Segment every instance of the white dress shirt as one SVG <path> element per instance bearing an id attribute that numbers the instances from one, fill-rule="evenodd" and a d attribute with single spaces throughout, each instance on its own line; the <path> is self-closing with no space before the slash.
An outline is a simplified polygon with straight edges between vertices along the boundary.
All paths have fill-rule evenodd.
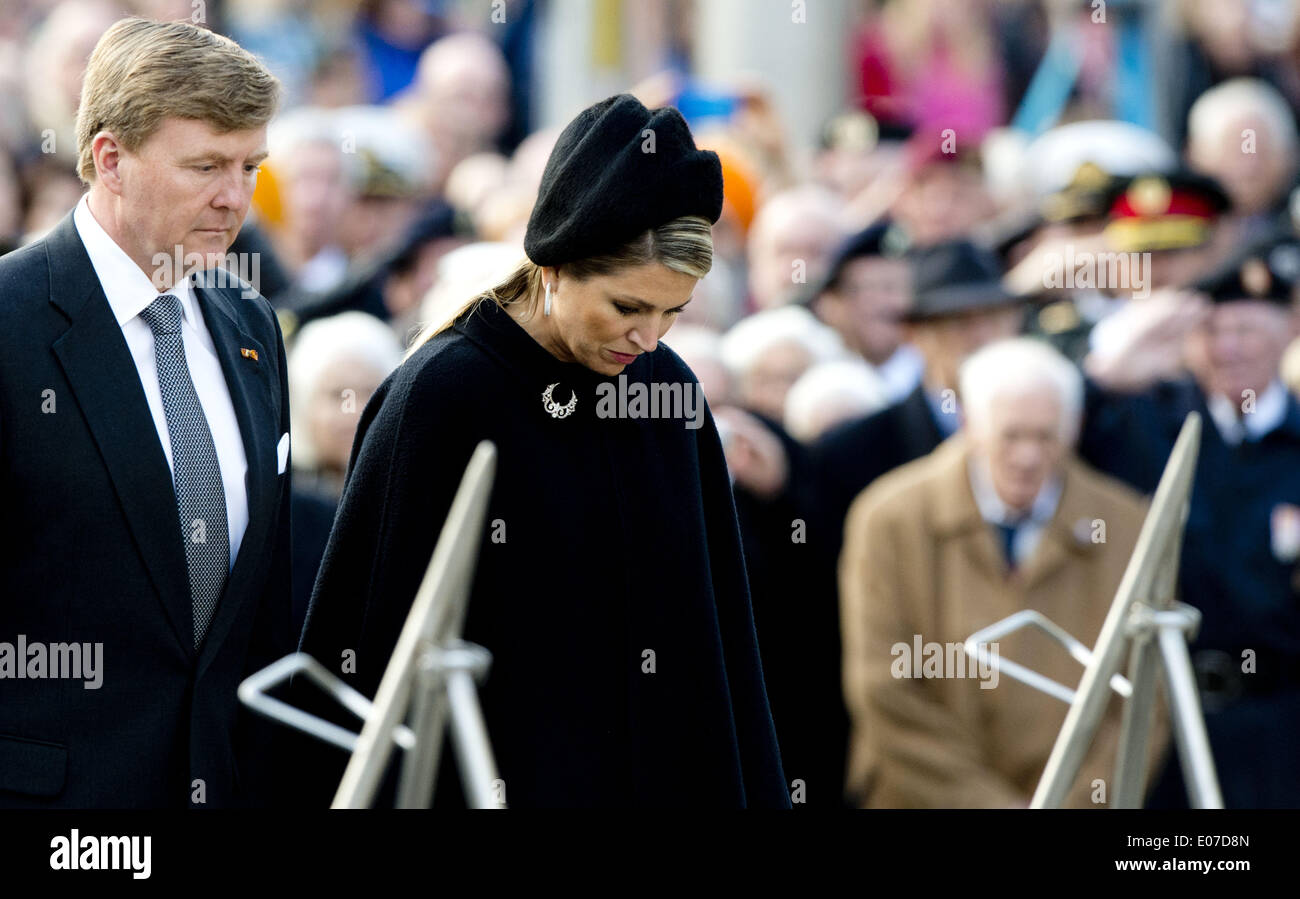
<path id="1" fill-rule="evenodd" d="M 159 384 L 153 332 L 139 314 L 163 292 L 177 296 L 182 310 L 181 332 L 189 373 L 213 438 L 224 489 L 229 537 L 229 563 L 232 570 L 250 517 L 245 484 L 247 461 L 236 414 L 218 357 L 189 279 L 183 279 L 169 290 L 160 292 L 148 277 L 98 223 L 88 206 L 88 195 L 83 195 L 74 211 L 73 220 L 134 361 L 166 460 L 174 475 L 171 443 Z"/>
<path id="2" fill-rule="evenodd" d="M 1014 517 L 996 491 L 986 461 L 972 455 L 969 467 L 969 476 L 973 495 L 983 519 L 991 525 L 1016 526 L 1012 548 L 1012 553 L 1017 565 L 1021 565 L 1033 555 L 1046 528 L 1054 517 L 1063 486 L 1059 477 L 1051 476 L 1040 489 L 1027 515 L 1022 518 Z"/>
<path id="3" fill-rule="evenodd" d="M 1237 446 L 1244 440 L 1254 442 L 1281 425 L 1286 416 L 1287 406 L 1287 391 L 1279 379 L 1274 379 L 1256 400 L 1253 411 L 1241 412 L 1241 400 L 1235 401 L 1217 393 L 1207 397 L 1207 408 L 1225 443 L 1231 446 Z"/>
<path id="4" fill-rule="evenodd" d="M 909 344 L 904 344 L 899 346 L 890 358 L 875 368 L 885 382 L 889 403 L 895 403 L 901 401 L 914 391 L 917 385 L 921 383 L 924 370 L 924 360 L 919 351 Z"/>

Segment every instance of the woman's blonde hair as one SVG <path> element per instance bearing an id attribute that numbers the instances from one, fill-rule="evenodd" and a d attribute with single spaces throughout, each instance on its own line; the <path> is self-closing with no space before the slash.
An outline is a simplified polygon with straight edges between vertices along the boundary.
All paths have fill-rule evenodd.
<path id="1" fill-rule="evenodd" d="M 654 263 L 698 279 L 704 277 L 712 267 L 713 248 L 710 221 L 700 216 L 683 216 L 651 229 L 621 247 L 607 253 L 563 264 L 556 268 L 579 280 L 611 274 L 624 269 Z M 496 286 L 472 297 L 445 321 L 428 325 L 415 338 L 407 353 L 407 358 L 430 339 L 448 328 L 482 300 L 495 302 L 504 309 L 522 303 L 531 303 L 534 311 L 542 292 L 541 267 L 526 258 L 506 279 Z"/>
<path id="2" fill-rule="evenodd" d="M 226 37 L 185 22 L 160 22 L 139 18 L 120 19 L 101 36 L 87 63 L 77 117 L 78 175 L 88 185 L 96 178 L 91 143 L 98 132 L 109 130 L 126 150 L 135 152 L 159 127 L 167 116 L 200 120 L 222 133 L 246 130 L 266 125 L 275 114 L 280 92 L 279 82 L 258 59 Z"/>

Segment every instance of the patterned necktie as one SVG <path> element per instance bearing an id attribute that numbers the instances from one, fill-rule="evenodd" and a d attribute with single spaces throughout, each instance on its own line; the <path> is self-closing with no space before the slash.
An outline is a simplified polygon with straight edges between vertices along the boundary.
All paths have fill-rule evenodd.
<path id="1" fill-rule="evenodd" d="M 188 369 L 181 331 L 181 309 L 178 297 L 168 294 L 158 296 L 140 315 L 153 332 L 159 383 L 172 452 L 174 486 L 186 556 L 193 613 L 193 636 L 196 649 L 201 645 L 225 582 L 229 563 L 229 539 L 223 482 L 213 439 Z"/>

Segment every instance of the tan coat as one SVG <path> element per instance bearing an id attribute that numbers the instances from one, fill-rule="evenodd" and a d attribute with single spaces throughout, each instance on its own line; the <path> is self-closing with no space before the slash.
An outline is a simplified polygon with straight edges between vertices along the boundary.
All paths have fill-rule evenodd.
<path id="1" fill-rule="evenodd" d="M 908 657 L 895 647 L 903 642 L 910 653 L 915 641 L 960 644 L 972 633 L 1024 608 L 1036 609 L 1092 648 L 1136 542 L 1146 509 L 1143 500 L 1127 487 L 1070 459 L 1064 465 L 1062 494 L 1056 512 L 1032 556 L 1010 574 L 994 528 L 983 521 L 969 485 L 967 444 L 959 434 L 927 456 L 881 477 L 856 498 L 847 517 L 844 549 L 840 561 L 845 697 L 853 720 L 847 788 L 868 807 L 1007 807 L 1029 802 L 1068 710 L 1065 703 L 1000 673 L 996 687 L 982 690 L 977 669 L 968 668 L 965 677 L 896 677 Z M 1030 629 L 999 640 L 999 656 L 1019 662 L 1073 689 L 1077 686 L 1083 667 L 1043 633 Z M 1093 808 L 1094 779 L 1103 780 L 1109 805 L 1121 707 L 1119 696 L 1115 694 L 1065 804 Z M 1148 784 L 1169 743 L 1163 702 L 1158 707 L 1149 757 Z M 1094 542 L 1100 522 L 1104 522 L 1106 542 Z"/>

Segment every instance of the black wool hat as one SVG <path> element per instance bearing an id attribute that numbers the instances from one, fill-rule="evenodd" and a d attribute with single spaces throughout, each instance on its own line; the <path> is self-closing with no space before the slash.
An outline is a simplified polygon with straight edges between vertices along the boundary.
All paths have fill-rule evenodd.
<path id="1" fill-rule="evenodd" d="M 721 214 L 723 198 L 722 166 L 716 153 L 697 149 L 684 117 L 671 106 L 650 111 L 630 94 L 618 94 L 583 110 L 561 133 L 545 167 L 536 202 L 527 226 L 523 249 L 536 265 L 554 266 L 614 250 L 649 230 L 681 216 L 698 215 L 715 224 Z"/>
<path id="2" fill-rule="evenodd" d="M 914 269 L 914 302 L 906 317 L 910 321 L 921 321 L 1003 306 L 1018 305 L 1021 301 L 1003 287 L 1001 266 L 995 254 L 968 241 L 956 240 L 932 246 L 918 248 L 908 253 Z"/>

